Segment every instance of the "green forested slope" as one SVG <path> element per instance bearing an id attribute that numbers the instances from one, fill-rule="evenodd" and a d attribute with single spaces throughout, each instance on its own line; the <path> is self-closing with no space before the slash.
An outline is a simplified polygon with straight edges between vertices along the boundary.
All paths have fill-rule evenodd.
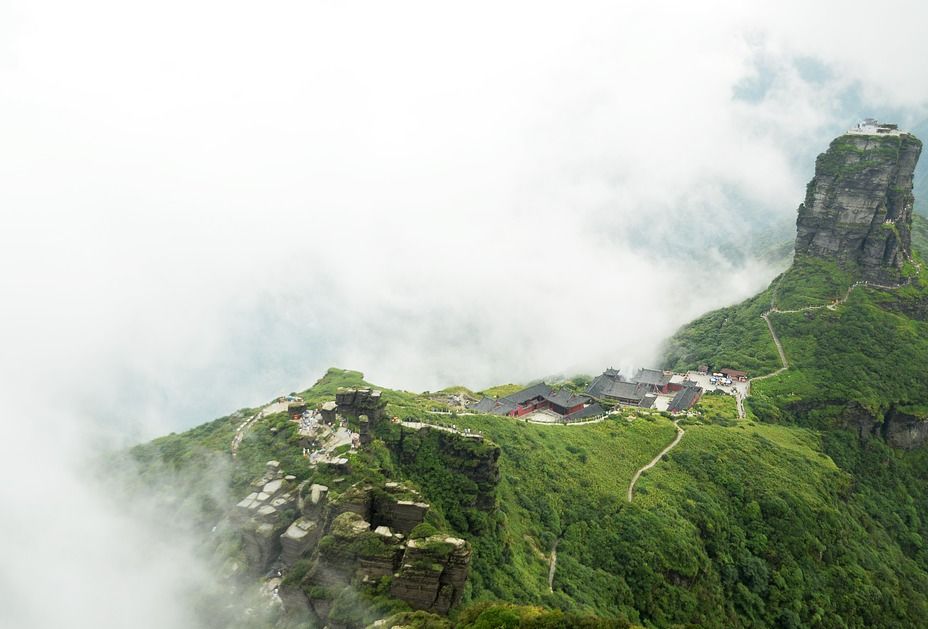
<path id="1" fill-rule="evenodd" d="M 846 443 L 827 444 L 820 433 L 795 426 L 775 426 L 737 419 L 732 399 L 709 396 L 702 406 L 704 421 L 692 420 L 680 445 L 641 479 L 631 505 L 623 499 L 631 467 L 599 453 L 629 444 L 629 432 L 611 427 L 625 422 L 605 422 L 595 436 L 603 445 L 591 448 L 583 427 L 529 427 L 542 439 L 559 440 L 563 454 L 579 448 L 586 459 L 577 480 L 575 468 L 552 456 L 552 446 L 524 448 L 532 442 L 505 433 L 520 431 L 509 420 L 457 418 L 457 424 L 479 427 L 504 445 L 503 487 L 500 496 L 512 561 L 505 570 L 489 571 L 488 590 L 474 590 L 477 598 L 491 597 L 619 616 L 651 626 L 692 625 L 713 627 L 762 626 L 916 626 L 928 609 L 924 595 L 928 582 L 923 560 L 913 555 L 912 540 L 921 540 L 917 486 L 879 502 L 860 490 L 853 474 L 837 465 L 826 450 L 850 456 Z M 555 538 L 560 539 L 553 594 L 545 593 L 546 566 L 541 557 Z M 906 523 L 870 514 L 898 500 L 910 505 Z M 866 456 L 883 466 L 895 453 L 878 448 Z M 629 425 L 650 423 L 641 417 Z"/>
<path id="2" fill-rule="evenodd" d="M 732 398 L 708 395 L 698 407 L 702 415 L 687 420 L 682 443 L 640 479 L 632 504 L 626 501 L 628 483 L 635 471 L 671 441 L 675 429 L 661 413 L 633 412 L 587 426 L 537 426 L 498 417 L 435 416 L 426 412 L 433 403 L 415 394 L 387 391 L 390 414 L 455 424 L 481 432 L 501 446 L 498 509 L 478 516 L 460 502 L 462 484 L 428 447 L 413 461 L 399 461 L 376 440 L 371 453 L 352 458 L 353 475 L 342 486 L 364 476 L 406 478 L 418 486 L 433 506 L 433 523 L 454 529 L 474 545 L 469 591 L 451 626 L 565 626 L 563 622 L 597 622 L 589 616 L 615 619 L 617 625 L 733 627 L 828 627 L 917 626 L 928 614 L 928 553 L 924 548 L 928 460 L 921 451 L 902 454 L 873 439 L 862 447 L 851 432 L 817 432 L 794 424 L 778 425 L 738 419 Z M 162 459 L 183 468 L 196 462 L 195 452 L 221 452 L 230 433 L 227 419 L 136 449 L 137 458 L 149 464 Z M 230 485 L 266 459 L 289 457 L 294 447 L 284 419 L 272 416 L 256 425 L 228 470 Z M 336 386 L 361 384 L 360 373 L 333 370 L 303 397 L 320 401 L 333 394 Z M 539 606 L 575 616 L 557 616 L 531 608 L 482 605 L 490 601 Z M 443 621 L 420 614 L 408 617 L 411 626 L 442 626 Z M 557 541 L 553 591 L 548 591 L 549 557 Z"/>
<path id="3" fill-rule="evenodd" d="M 928 398 L 928 283 L 921 277 L 897 291 L 862 286 L 833 308 L 823 307 L 846 295 L 853 276 L 824 264 L 799 259 L 769 290 L 744 303 L 711 313 L 684 328 L 669 342 L 667 364 L 681 369 L 705 362 L 747 369 L 755 375 L 779 368 L 776 350 L 761 315 L 775 304 L 782 309 L 818 305 L 815 311 L 769 314 L 791 363 L 789 371 L 753 384 L 747 419 L 739 420 L 732 398 L 706 395 L 679 445 L 639 480 L 632 504 L 625 499 L 632 474 L 671 441 L 676 430 L 661 413 L 633 411 L 587 426 L 539 426 L 500 417 L 435 415 L 427 412 L 440 404 L 410 392 L 384 390 L 390 415 L 478 430 L 501 447 L 497 508 L 486 512 L 468 506 L 472 483 L 459 475 L 427 437 L 414 459 L 398 457 L 389 445 L 390 427 L 368 452 L 352 456 L 350 478 L 318 477 L 300 455 L 294 425 L 282 414 L 259 421 L 244 439 L 234 462 L 226 454 L 236 426 L 255 411 L 246 410 L 182 434 L 164 437 L 132 451 L 134 459 L 157 479 L 166 468 L 181 476 L 221 469 L 234 500 L 269 458 L 280 460 L 289 473 L 331 484 L 335 491 L 363 478 L 402 478 L 415 483 L 433 506 L 429 521 L 469 539 L 474 547 L 469 584 L 461 609 L 449 620 L 413 613 L 401 619 L 411 626 L 563 626 L 615 622 L 615 626 L 786 627 L 920 627 L 928 614 L 928 455 L 925 450 L 895 451 L 877 436 L 862 441 L 856 431 L 842 429 L 864 418 L 878 424 L 889 407 L 923 408 Z M 334 369 L 301 396 L 314 405 L 333 398 L 338 386 L 366 386 L 360 373 Z M 199 514 L 206 525 L 230 505 L 204 494 Z M 915 222 L 916 248 L 926 244 L 924 221 Z M 556 547 L 553 589 L 548 587 L 551 551 Z"/>
<path id="4" fill-rule="evenodd" d="M 665 368 L 680 372 L 688 370 L 694 370 L 705 362 L 716 368 L 735 367 L 745 370 L 752 375 L 772 372 L 780 366 L 776 349 L 761 315 L 771 307 L 772 289 L 768 290 L 739 304 L 711 312 L 682 328 L 665 344 L 663 364 Z"/>
<path id="5" fill-rule="evenodd" d="M 925 274 L 915 276 L 911 265 L 907 265 L 911 283 L 895 290 L 861 286 L 848 293 L 854 275 L 821 261 L 799 260 L 762 295 L 739 305 L 710 314 L 686 326 L 668 343 L 667 365 L 689 367 L 702 362 L 744 368 L 759 376 L 780 366 L 777 362 L 757 370 L 755 357 L 769 355 L 771 337 L 757 339 L 757 315 L 774 304 L 781 310 L 817 307 L 799 312 L 772 312 L 769 316 L 789 360 L 790 368 L 777 376 L 752 382 L 752 395 L 747 401 L 748 416 L 793 432 L 803 427 L 820 430 L 816 451 L 838 465 L 834 476 L 816 474 L 806 466 L 806 481 L 798 481 L 788 493 L 791 500 L 811 500 L 816 520 L 830 522 L 817 531 L 840 530 L 839 538 L 817 538 L 824 544 L 820 564 L 802 568 L 803 578 L 838 588 L 827 597 L 841 621 L 824 613 L 819 622 L 866 626 L 919 626 L 927 597 L 928 557 L 924 541 L 928 535 L 928 456 L 922 447 L 908 452 L 890 448 L 880 435 L 890 413 L 901 409 L 916 419 L 928 416 L 928 285 Z M 783 459 L 782 469 L 757 470 L 761 463 L 756 457 L 736 464 L 744 473 L 739 483 L 756 491 L 756 480 L 781 477 L 805 463 Z M 926 221 L 917 216 L 913 225 L 913 249 L 923 255 L 928 244 Z M 749 445 L 743 444 L 726 452 L 728 460 L 739 458 Z M 655 472 L 654 479 L 675 474 L 676 468 L 670 464 Z M 695 437 L 682 445 L 676 460 L 698 441 Z M 724 352 L 725 345 L 736 345 L 742 343 L 741 354 Z M 788 548 L 792 538 L 779 538 L 773 547 Z M 803 520 L 806 509 L 793 506 L 795 520 Z M 716 338 L 705 343 L 705 329 L 717 329 Z M 809 494 L 810 489 L 826 489 L 835 494 Z M 893 610 L 900 615 L 894 618 L 883 615 Z M 707 478 L 695 485 L 705 489 Z"/>

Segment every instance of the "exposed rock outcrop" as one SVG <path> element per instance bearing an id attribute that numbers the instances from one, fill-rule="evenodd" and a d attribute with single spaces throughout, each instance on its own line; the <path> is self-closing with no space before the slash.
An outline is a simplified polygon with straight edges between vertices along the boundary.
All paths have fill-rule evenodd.
<path id="1" fill-rule="evenodd" d="M 252 484 L 253 491 L 234 508 L 233 517 L 240 529 L 249 570 L 254 573 L 266 571 L 270 566 L 287 571 L 278 591 L 286 610 L 297 614 L 309 614 L 330 627 L 355 626 L 345 618 L 351 615 L 351 598 L 366 588 L 404 600 L 413 608 L 446 614 L 461 598 L 472 550 L 466 541 L 438 533 L 422 539 L 409 539 L 410 534 L 425 520 L 429 507 L 416 490 L 399 482 L 359 483 L 330 500 L 328 487 L 308 481 L 296 485 L 294 476 L 285 476 L 276 461 L 269 461 L 264 476 Z"/>
<path id="2" fill-rule="evenodd" d="M 235 506 L 232 517 L 238 525 L 242 535 L 244 552 L 249 571 L 256 573 L 264 572 L 281 553 L 281 534 L 285 532 L 293 519 L 297 498 L 293 476 L 285 476 L 277 461 L 269 461 L 264 476 L 252 484 L 252 492 Z"/>
<path id="3" fill-rule="evenodd" d="M 301 517 L 294 521 L 280 537 L 281 545 L 281 560 L 284 565 L 292 565 L 315 547 L 325 528 L 325 508 L 327 504 L 328 487 L 306 481 L 299 486 L 296 506 L 300 510 Z"/>
<path id="4" fill-rule="evenodd" d="M 492 511 L 496 505 L 496 491 L 500 476 L 498 461 L 501 453 L 499 446 L 481 436 L 474 434 L 467 435 L 425 427 L 415 429 L 392 425 L 389 433 L 384 432 L 380 435 L 384 442 L 394 453 L 415 479 L 415 467 L 432 457 L 438 457 L 445 469 L 464 476 L 472 483 L 473 492 L 458 496 L 462 507 L 474 507 L 483 511 Z"/>
<path id="5" fill-rule="evenodd" d="M 891 447 L 903 449 L 915 449 L 928 442 L 928 409 L 897 405 L 893 405 L 884 414 L 876 414 L 864 408 L 855 402 L 850 402 L 841 415 L 845 428 L 853 430 L 857 433 L 861 441 L 882 437 Z"/>
<path id="6" fill-rule="evenodd" d="M 280 537 L 281 545 L 281 561 L 286 565 L 292 565 L 305 553 L 317 544 L 321 531 L 318 520 L 300 517 L 290 525 Z"/>
<path id="7" fill-rule="evenodd" d="M 414 608 L 445 614 L 459 601 L 462 595 L 471 553 L 470 546 L 462 539 L 440 535 L 435 535 L 427 538 L 408 542 L 401 569 L 391 584 L 391 594 L 407 602 Z"/>
<path id="8" fill-rule="evenodd" d="M 415 490 L 395 482 L 387 482 L 381 488 L 370 485 L 354 485 L 332 502 L 329 517 L 330 521 L 347 512 L 358 514 L 364 520 L 372 523 L 372 527 L 385 526 L 406 536 L 419 524 L 423 521 L 430 505 L 423 501 L 421 495 Z"/>
<path id="9" fill-rule="evenodd" d="M 846 268 L 858 269 L 865 278 L 884 281 L 896 281 L 903 265 L 911 254 L 911 225 L 914 200 L 912 190 L 913 174 L 921 149 L 921 142 L 911 134 L 894 133 L 848 133 L 834 140 L 827 151 L 817 158 L 815 175 L 807 188 L 806 197 L 798 212 L 795 251 L 797 256 L 811 256 L 833 261 Z"/>
<path id="10" fill-rule="evenodd" d="M 899 408 L 894 407 L 887 414 L 883 424 L 882 433 L 888 444 L 894 447 L 904 449 L 914 449 L 924 444 L 928 439 L 928 410 L 923 409 L 919 411 L 904 407 Z"/>
<path id="11" fill-rule="evenodd" d="M 321 416 L 324 423 L 330 425 L 334 424 L 336 422 L 337 408 L 338 408 L 336 402 L 332 401 L 328 401 L 321 406 L 320 411 Z"/>
<path id="12" fill-rule="evenodd" d="M 375 526 L 385 526 L 404 535 L 408 535 L 418 524 L 422 523 L 429 508 L 429 504 L 424 502 L 417 492 L 394 482 L 386 482 L 383 490 L 374 492 L 372 499 L 372 521 Z"/>
<path id="13" fill-rule="evenodd" d="M 346 511 L 334 518 L 328 535 L 320 541 L 317 554 L 301 585 L 312 611 L 321 619 L 328 619 L 332 603 L 343 589 L 354 584 L 376 585 L 384 578 L 389 579 L 391 595 L 404 601 L 414 608 L 445 614 L 460 600 L 466 580 L 471 553 L 469 544 L 461 539 L 444 535 L 435 535 L 422 539 L 406 540 L 404 536 L 383 525 L 375 527 L 355 512 Z M 300 597 L 292 596 L 296 603 L 302 604 Z"/>
<path id="14" fill-rule="evenodd" d="M 363 415 L 367 416 L 372 424 L 376 424 L 383 416 L 386 402 L 382 397 L 381 391 L 368 389 L 339 388 L 336 394 L 336 400 L 337 410 L 340 415 L 357 419 Z"/>

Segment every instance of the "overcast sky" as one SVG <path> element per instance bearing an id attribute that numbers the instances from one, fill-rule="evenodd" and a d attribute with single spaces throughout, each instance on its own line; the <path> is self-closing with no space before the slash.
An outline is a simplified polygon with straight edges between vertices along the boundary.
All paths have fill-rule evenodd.
<path id="1" fill-rule="evenodd" d="M 661 340 L 694 316 L 753 295 L 779 271 L 756 257 L 772 234 L 788 237 L 817 153 L 858 118 L 871 115 L 913 126 L 928 117 L 926 13 L 920 2 L 708 2 L 693 3 L 399 2 L 21 2 L 0 0 L 0 305 L 0 390 L 4 411 L 0 456 L 7 479 L 40 466 L 36 483 L 0 489 L 4 505 L 27 504 L 0 542 L 35 549 L 37 520 L 52 518 L 58 506 L 42 484 L 70 476 L 88 435 L 139 438 L 180 429 L 312 384 L 329 365 L 357 369 L 378 383 L 417 391 L 461 383 L 478 389 L 499 382 L 655 364 Z M 22 626 L 166 627 L 184 621 L 140 612 L 174 599 L 178 582 L 169 569 L 147 572 L 149 598 L 124 610 L 133 623 L 93 616 L 76 599 L 60 617 L 13 584 L 21 564 L 0 561 L 0 601 L 16 593 Z M 70 479 L 72 499 L 89 507 L 83 523 L 107 538 L 125 537 L 127 562 L 135 538 L 114 522 L 98 494 Z M 96 565 L 101 583 L 120 582 L 118 565 Z"/>

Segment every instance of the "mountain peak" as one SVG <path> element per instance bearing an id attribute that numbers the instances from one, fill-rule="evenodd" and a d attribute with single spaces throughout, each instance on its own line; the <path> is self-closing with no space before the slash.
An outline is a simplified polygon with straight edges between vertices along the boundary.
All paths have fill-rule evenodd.
<path id="1" fill-rule="evenodd" d="M 911 228 L 913 203 L 913 174 L 923 145 L 915 136 L 898 130 L 896 126 L 868 120 L 833 141 L 826 152 L 817 157 L 815 175 L 808 185 L 805 199 L 798 210 L 795 250 L 797 257 L 808 256 L 832 261 L 849 270 L 856 270 L 865 278 L 890 280 L 897 278 L 903 265 L 911 257 Z"/>

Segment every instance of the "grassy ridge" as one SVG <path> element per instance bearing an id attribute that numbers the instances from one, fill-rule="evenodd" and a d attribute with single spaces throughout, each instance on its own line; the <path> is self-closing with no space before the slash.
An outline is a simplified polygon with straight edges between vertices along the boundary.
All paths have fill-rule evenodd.
<path id="1" fill-rule="evenodd" d="M 795 259 L 793 264 L 773 285 L 772 304 L 783 311 L 811 306 L 826 305 L 842 299 L 856 279 L 855 272 L 840 268 L 836 263 L 811 257 L 800 257 Z"/>

